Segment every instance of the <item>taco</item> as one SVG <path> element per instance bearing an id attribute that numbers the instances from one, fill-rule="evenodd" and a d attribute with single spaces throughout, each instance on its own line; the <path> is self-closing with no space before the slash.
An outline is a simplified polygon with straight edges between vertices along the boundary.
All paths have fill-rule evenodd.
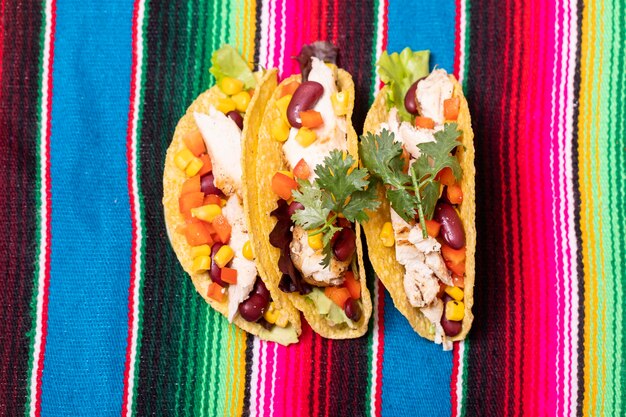
<path id="1" fill-rule="evenodd" d="M 429 70 L 429 51 L 414 52 L 407 48 L 400 53 L 383 54 L 378 63 L 378 72 L 385 85 L 378 94 L 366 118 L 360 149 L 361 162 L 380 183 L 378 193 L 382 203 L 377 210 L 369 213 L 370 220 L 363 223 L 370 260 L 378 276 L 388 290 L 396 306 L 420 335 L 443 345 L 445 349 L 451 349 L 451 341 L 464 339 L 472 324 L 472 314 L 476 240 L 473 135 L 467 103 L 457 80 L 442 69 Z"/>
<path id="2" fill-rule="evenodd" d="M 250 203 L 246 198 L 246 185 L 248 181 L 242 173 L 242 137 L 257 133 L 264 106 L 276 87 L 277 79 L 276 70 L 253 72 L 233 47 L 225 45 L 213 54 L 211 71 L 218 83 L 200 95 L 191 105 L 178 123 L 166 156 L 163 182 L 164 192 L 163 203 L 167 231 L 173 248 L 183 268 L 190 276 L 196 289 L 211 306 L 240 328 L 263 339 L 277 342 L 286 345 L 297 342 L 301 330 L 300 315 L 273 283 L 263 282 L 263 274 L 251 241 L 249 219 L 245 214 Z"/>
<path id="3" fill-rule="evenodd" d="M 357 135 L 351 124 L 354 99 L 354 85 L 350 74 L 336 66 L 338 49 L 328 42 L 316 42 L 303 47 L 298 57 L 301 72 L 282 81 L 269 100 L 257 136 L 246 136 L 246 161 L 244 168 L 245 176 L 257 180 L 248 184 L 249 200 L 256 199 L 257 205 L 249 211 L 256 252 L 265 254 L 260 260 L 266 281 L 277 287 L 305 317 L 314 331 L 327 338 L 342 339 L 359 337 L 365 333 L 371 313 L 371 299 L 366 284 L 359 222 L 367 218 L 363 209 L 377 207 L 375 188 L 369 188 L 366 171 L 357 167 L 358 153 Z"/>

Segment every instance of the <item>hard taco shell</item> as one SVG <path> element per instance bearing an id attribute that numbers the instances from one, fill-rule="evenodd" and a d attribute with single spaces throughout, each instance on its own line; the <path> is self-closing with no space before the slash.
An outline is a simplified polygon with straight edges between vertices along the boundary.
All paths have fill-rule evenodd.
<path id="1" fill-rule="evenodd" d="M 453 76 L 449 75 L 454 84 L 453 97 L 460 97 L 460 109 L 457 121 L 459 128 L 462 132 L 462 147 L 457 148 L 456 155 L 463 171 L 461 186 L 463 193 L 463 201 L 459 206 L 460 215 L 466 235 L 466 273 L 464 281 L 464 296 L 465 314 L 462 325 L 462 331 L 456 336 L 447 339 L 454 341 L 465 339 L 472 323 L 473 290 L 475 275 L 475 259 L 476 239 L 475 216 L 475 176 L 473 135 L 468 105 L 462 91 L 462 87 Z M 385 247 L 379 237 L 383 224 L 390 221 L 389 201 L 386 199 L 384 190 L 381 186 L 378 193 L 382 203 L 375 212 L 368 212 L 370 220 L 362 225 L 366 236 L 369 257 L 376 273 L 389 292 L 397 309 L 405 316 L 415 331 L 429 340 L 434 340 L 435 336 L 431 323 L 421 312 L 419 308 L 413 307 L 409 302 L 404 289 L 403 280 L 405 269 L 395 258 L 395 247 Z M 377 133 L 382 123 L 387 121 L 389 113 L 386 105 L 387 87 L 383 87 L 378 94 L 365 120 L 364 132 Z"/>

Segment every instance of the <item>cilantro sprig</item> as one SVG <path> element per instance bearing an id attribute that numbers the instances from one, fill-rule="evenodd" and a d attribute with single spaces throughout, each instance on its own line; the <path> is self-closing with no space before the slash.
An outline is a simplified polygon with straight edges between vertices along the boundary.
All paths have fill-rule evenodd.
<path id="1" fill-rule="evenodd" d="M 374 210 L 381 204 L 376 198 L 376 189 L 368 178 L 369 174 L 367 170 L 362 168 L 356 168 L 356 160 L 350 155 L 344 155 L 340 150 L 333 150 L 324 160 L 322 164 L 316 166 L 314 170 L 317 177 L 312 183 L 305 180 L 299 180 L 299 190 L 294 190 L 292 194 L 295 200 L 303 205 L 304 209 L 296 211 L 292 217 L 296 224 L 310 232 L 309 236 L 322 234 L 324 259 L 321 264 L 325 267 L 329 266 L 332 256 L 332 248 L 331 241 L 335 233 L 343 229 L 334 224 L 340 214 L 344 216 L 350 222 L 360 222 L 367 221 L 368 217 L 364 210 Z"/>
<path id="2" fill-rule="evenodd" d="M 387 186 L 386 195 L 393 209 L 407 222 L 411 221 L 418 214 L 424 238 L 428 237 L 424 220 L 432 218 L 437 200 L 439 197 L 440 183 L 435 176 L 443 169 L 447 167 L 451 169 L 456 181 L 460 180 L 462 171 L 458 160 L 450 154 L 454 148 L 460 145 L 458 139 L 461 133 L 456 123 L 446 123 L 443 130 L 434 133 L 435 141 L 417 145 L 421 152 L 420 157 L 416 159 L 409 169 L 407 174 L 403 172 L 404 162 L 402 158 L 402 143 L 394 141 L 394 133 L 384 129 L 376 136 L 369 132 L 361 137 L 360 150 L 360 157 L 365 167 L 370 171 L 372 175 L 378 178 Z"/>

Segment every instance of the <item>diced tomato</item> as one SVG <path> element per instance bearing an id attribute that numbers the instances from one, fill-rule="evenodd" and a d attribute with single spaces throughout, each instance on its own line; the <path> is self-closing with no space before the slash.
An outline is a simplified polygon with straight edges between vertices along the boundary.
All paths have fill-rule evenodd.
<path id="1" fill-rule="evenodd" d="M 461 187 L 457 184 L 452 184 L 454 185 L 447 186 L 447 195 L 448 201 L 453 204 L 458 204 L 462 203 L 463 199 L 463 193 Z"/>
<path id="2" fill-rule="evenodd" d="M 463 276 L 465 272 L 465 263 L 464 261 L 457 264 L 454 263 L 450 261 L 445 261 L 446 265 L 449 270 L 453 272 L 453 274 L 460 276 Z"/>
<path id="3" fill-rule="evenodd" d="M 298 185 L 296 181 L 284 174 L 277 172 L 272 179 L 272 189 L 281 199 L 287 200 L 291 198 L 292 194 L 292 190 L 297 189 Z"/>
<path id="4" fill-rule="evenodd" d="M 222 202 L 220 197 L 214 194 L 207 194 L 209 195 L 205 195 L 203 205 L 215 204 L 216 205 L 221 206 Z"/>
<path id="5" fill-rule="evenodd" d="M 191 218 L 191 209 L 202 206 L 204 198 L 204 193 L 200 192 L 194 192 L 188 193 L 179 197 L 179 211 L 186 219 Z"/>
<path id="6" fill-rule="evenodd" d="M 296 81 L 293 81 L 283 86 L 280 93 L 280 97 L 278 98 L 281 98 L 287 95 L 293 95 L 293 94 L 300 85 L 300 83 Z"/>
<path id="7" fill-rule="evenodd" d="M 464 247 L 460 249 L 454 249 L 446 244 L 442 244 L 441 251 L 442 251 L 442 255 L 445 261 L 450 262 L 454 264 L 458 264 L 465 261 L 466 257 L 466 248 Z"/>
<path id="8" fill-rule="evenodd" d="M 402 156 L 401 154 L 401 159 L 404 161 L 403 170 L 404 173 L 408 173 L 409 166 L 410 162 L 410 155 L 408 151 L 403 147 Z"/>
<path id="9" fill-rule="evenodd" d="M 426 220 L 426 227 L 428 235 L 432 237 L 437 237 L 439 234 L 441 224 L 433 220 Z"/>
<path id="10" fill-rule="evenodd" d="M 459 114 L 460 102 L 460 97 L 453 97 L 444 101 L 444 118 L 447 120 L 457 120 Z"/>
<path id="11" fill-rule="evenodd" d="M 202 162 L 203 162 L 203 166 L 202 167 L 198 173 L 198 175 L 202 176 L 211 172 L 212 170 L 212 163 L 209 155 L 208 154 L 204 154 L 199 157 Z"/>
<path id="12" fill-rule="evenodd" d="M 296 165 L 293 170 L 294 176 L 300 179 L 308 179 L 311 173 L 309 165 L 308 165 L 304 159 L 301 159 Z"/>
<path id="13" fill-rule="evenodd" d="M 427 117 L 417 116 L 415 120 L 415 126 L 418 127 L 429 129 L 434 129 L 435 125 L 435 123 L 433 119 Z"/>
<path id="14" fill-rule="evenodd" d="M 455 181 L 454 175 L 452 171 L 449 167 L 446 167 L 441 170 L 437 175 L 435 179 L 439 181 L 443 184 L 447 186 L 454 185 Z"/>
<path id="15" fill-rule="evenodd" d="M 201 190 L 201 184 L 200 175 L 196 175 L 186 180 L 183 184 L 181 192 L 181 196 L 189 193 L 196 192 L 200 192 Z"/>
<path id="16" fill-rule="evenodd" d="M 186 147 L 197 157 L 206 152 L 205 144 L 202 136 L 199 130 L 197 129 L 187 133 L 183 137 L 183 141 Z"/>
<path id="17" fill-rule="evenodd" d="M 222 267 L 224 268 L 221 268 L 221 277 L 222 281 L 223 281 L 230 284 L 237 284 L 237 270 L 235 269 L 230 268 L 226 267 Z"/>
<path id="18" fill-rule="evenodd" d="M 353 271 L 347 271 L 344 276 L 345 280 L 344 283 L 350 294 L 351 298 L 355 299 L 359 299 L 361 294 L 361 287 L 360 282 L 356 280 Z"/>
<path id="19" fill-rule="evenodd" d="M 342 310 L 345 304 L 345 303 L 350 297 L 350 293 L 348 289 L 344 287 L 339 287 L 327 286 L 324 291 L 325 295 L 338 305 Z"/>
<path id="20" fill-rule="evenodd" d="M 208 289 L 207 296 L 212 299 L 217 300 L 215 301 L 221 302 L 224 300 L 225 294 L 224 288 L 215 282 L 211 282 Z"/>
<path id="21" fill-rule="evenodd" d="M 206 244 L 212 246 L 214 242 L 211 236 L 211 231 L 207 226 L 208 224 L 202 221 L 196 220 L 191 220 L 187 222 L 187 226 L 185 230 L 185 236 L 187 241 L 190 246 L 197 246 Z"/>
<path id="22" fill-rule="evenodd" d="M 323 119 L 320 113 L 314 110 L 307 110 L 305 111 L 301 111 L 299 114 L 301 121 L 303 127 L 312 128 L 316 128 L 320 126 L 324 123 Z"/>
<path id="23" fill-rule="evenodd" d="M 212 225 L 215 230 L 215 232 L 219 238 L 220 242 L 225 244 L 230 240 L 231 232 L 232 228 L 228 221 L 224 216 L 220 214 L 213 220 Z"/>

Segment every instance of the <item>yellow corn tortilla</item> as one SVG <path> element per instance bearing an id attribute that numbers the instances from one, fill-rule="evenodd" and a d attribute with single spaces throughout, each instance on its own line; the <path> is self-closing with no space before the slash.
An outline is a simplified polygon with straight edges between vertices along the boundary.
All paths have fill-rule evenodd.
<path id="1" fill-rule="evenodd" d="M 291 170 L 283 156 L 282 143 L 273 139 L 270 133 L 271 121 L 281 116 L 275 103 L 278 98 L 283 85 L 293 81 L 301 82 L 301 75 L 293 75 L 282 82 L 275 91 L 268 103 L 257 135 L 247 135 L 245 139 L 246 159 L 243 170 L 247 183 L 248 201 L 256 200 L 257 204 L 249 207 L 249 212 L 255 252 L 264 254 L 260 260 L 266 283 L 276 290 L 283 274 L 278 269 L 280 250 L 269 243 L 269 236 L 276 223 L 276 219 L 269 214 L 277 207 L 278 198 L 273 192 L 271 186 L 271 178 L 278 170 Z M 337 339 L 355 338 L 363 335 L 367 330 L 372 308 L 370 294 L 366 285 L 366 277 L 363 261 L 363 252 L 359 226 L 357 223 L 356 230 L 357 263 L 359 271 L 358 278 L 361 284 L 362 316 L 353 329 L 344 324 L 334 326 L 318 313 L 313 303 L 298 293 L 285 294 L 293 305 L 302 312 L 314 331 L 326 338 Z M 349 153 L 358 161 L 358 142 L 356 133 L 350 122 L 354 104 L 354 85 L 351 77 L 346 71 L 338 69 L 338 88 L 350 95 L 350 105 L 346 116 L 348 148 Z"/>
<path id="2" fill-rule="evenodd" d="M 184 218 L 179 212 L 178 200 L 183 183 L 187 178 L 186 174 L 175 165 L 174 158 L 177 153 L 184 148 L 183 138 L 186 133 L 197 129 L 193 114 L 195 112 L 207 113 L 211 105 L 215 106 L 219 97 L 227 97 L 216 85 L 200 95 L 191 105 L 178 123 L 166 156 L 163 181 L 164 193 L 163 200 L 165 219 L 168 235 L 173 248 L 184 270 L 189 274 L 198 293 L 216 310 L 226 317 L 228 310 L 228 301 L 218 302 L 208 297 L 207 292 L 211 281 L 208 272 L 202 273 L 192 273 L 193 260 L 191 254 L 191 247 L 187 242 L 183 234 L 176 233 L 176 229 L 184 224 Z M 262 115 L 264 106 L 276 87 L 276 69 L 266 72 L 258 83 L 254 93 L 244 120 L 244 129 L 242 133 L 242 145 L 246 134 L 257 131 L 261 116 L 257 112 Z M 277 290 L 276 286 L 265 281 L 267 287 L 280 314 L 287 315 L 289 324 L 286 329 L 293 328 L 298 337 L 301 332 L 300 314 L 290 303 L 282 292 Z M 283 343 L 273 332 L 266 329 L 257 323 L 249 322 L 238 315 L 234 318 L 233 323 L 242 329 L 263 339 Z M 243 181 L 244 197 L 243 201 L 244 209 L 251 203 L 245 199 L 246 191 L 246 182 L 244 176 Z M 262 267 L 257 257 L 256 264 L 259 275 L 263 280 Z M 250 232 L 250 219 L 246 217 L 247 227 Z M 242 155 L 245 155 L 245 147 L 242 147 Z M 261 75 L 257 74 L 257 81 Z M 254 254 L 259 254 L 258 249 Z"/>
<path id="3" fill-rule="evenodd" d="M 464 340 L 472 324 L 473 289 L 475 276 L 475 257 L 476 239 L 475 216 L 475 176 L 473 134 L 468 106 L 460 85 L 453 75 L 448 75 L 454 84 L 453 97 L 460 97 L 460 109 L 457 121 L 459 128 L 462 132 L 462 147 L 457 148 L 456 155 L 463 171 L 461 186 L 463 194 L 463 201 L 459 206 L 460 215 L 466 235 L 466 272 L 464 280 L 464 297 L 465 313 L 461 332 L 453 337 L 445 336 L 449 341 Z M 406 317 L 415 331 L 425 338 L 434 341 L 435 335 L 431 330 L 432 324 L 422 313 L 419 308 L 413 307 L 409 302 L 404 289 L 403 280 L 405 269 L 395 258 L 395 247 L 385 247 L 379 237 L 383 224 L 391 221 L 388 201 L 382 185 L 379 189 L 379 197 L 382 203 L 375 212 L 368 212 L 370 220 L 362 225 L 366 236 L 369 257 L 376 273 L 389 292 L 397 309 Z M 384 87 L 378 94 L 365 120 L 364 132 L 378 133 L 381 123 L 387 122 L 389 113 L 386 105 L 387 87 Z"/>

